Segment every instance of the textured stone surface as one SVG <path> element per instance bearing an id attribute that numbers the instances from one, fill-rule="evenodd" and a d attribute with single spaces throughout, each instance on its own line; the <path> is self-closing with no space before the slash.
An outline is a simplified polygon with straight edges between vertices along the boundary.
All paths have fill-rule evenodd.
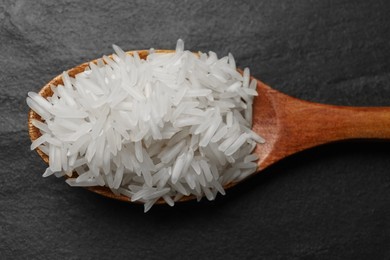
<path id="1" fill-rule="evenodd" d="M 364 142 L 342 143 L 324 146 L 290 157 L 218 198 L 215 202 L 190 203 L 178 205 L 173 208 L 155 207 L 147 214 L 143 213 L 142 207 L 109 200 L 83 190 L 70 188 L 61 179 L 40 177 L 46 167 L 35 152 L 30 152 L 27 130 L 27 109 L 25 98 L 28 91 L 36 91 L 57 74 L 80 63 L 111 52 L 111 44 L 115 43 L 127 50 L 149 48 L 173 48 L 178 37 L 186 40 L 186 47 L 193 50 L 213 50 L 222 56 L 232 51 L 241 67 L 249 66 L 255 76 L 277 89 L 296 97 L 324 103 L 350 105 L 390 105 L 390 4 L 386 1 L 343 0 L 335 1 L 183 1 L 152 1 L 148 0 L 130 1 L 54 1 L 0 0 L 0 245 L 1 259 L 107 259 L 111 257 L 132 259 L 390 259 L 390 146 L 388 142 Z"/>

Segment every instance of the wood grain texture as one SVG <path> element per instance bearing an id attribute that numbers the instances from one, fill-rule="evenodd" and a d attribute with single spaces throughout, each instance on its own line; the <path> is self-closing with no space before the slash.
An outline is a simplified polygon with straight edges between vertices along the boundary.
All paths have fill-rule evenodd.
<path id="1" fill-rule="evenodd" d="M 333 142 L 354 139 L 373 139 L 390 140 L 390 107 L 360 107 L 338 106 L 328 105 L 310 102 L 291 97 L 275 90 L 259 81 L 257 87 L 259 94 L 254 103 L 253 130 L 258 133 L 266 139 L 266 145 L 257 145 L 255 152 L 259 155 L 260 159 L 258 163 L 261 170 L 286 157 L 309 148 Z"/>

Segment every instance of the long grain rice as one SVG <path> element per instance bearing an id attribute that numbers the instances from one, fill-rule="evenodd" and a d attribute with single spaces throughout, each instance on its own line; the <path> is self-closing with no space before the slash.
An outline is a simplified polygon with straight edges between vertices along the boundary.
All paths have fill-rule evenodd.
<path id="1" fill-rule="evenodd" d="M 145 211 L 149 210 L 157 200 L 161 199 L 171 206 L 183 196 L 193 195 L 199 200 L 203 196 L 212 201 L 218 193 L 225 194 L 223 186 L 249 176 L 257 167 L 257 155 L 250 155 L 256 144 L 265 140 L 251 130 L 253 96 L 257 96 L 256 88 L 257 82 L 250 79 L 249 69 L 245 69 L 242 75 L 237 72 L 236 63 L 232 54 L 219 60 L 215 52 L 193 54 L 184 50 L 184 41 L 178 40 L 175 53 L 156 53 L 152 48 L 146 60 L 141 60 L 136 52 L 131 56 L 114 44 L 115 53 L 111 58 L 104 56 L 96 64 L 92 63 L 85 70 L 72 79 L 65 71 L 62 76 L 64 84 L 56 87 L 52 86 L 53 96 L 46 99 L 33 92 L 28 92 L 27 105 L 40 115 L 43 121 L 32 120 L 32 124 L 43 134 L 31 144 L 31 149 L 39 148 L 49 156 L 49 165 L 43 176 L 71 176 L 73 171 L 79 176 L 66 179 L 67 183 L 72 186 L 107 186 L 116 194 L 127 196 L 133 201 L 145 202 Z"/>

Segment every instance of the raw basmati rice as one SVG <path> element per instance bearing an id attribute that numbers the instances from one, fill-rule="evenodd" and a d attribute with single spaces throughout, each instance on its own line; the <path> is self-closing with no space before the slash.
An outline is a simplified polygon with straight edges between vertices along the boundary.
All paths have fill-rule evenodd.
<path id="1" fill-rule="evenodd" d="M 128 196 L 131 200 L 145 202 L 145 211 L 149 210 L 157 200 L 162 199 L 170 205 L 184 196 L 193 195 L 199 200 L 204 196 L 210 200 L 214 200 L 217 193 L 225 194 L 223 186 L 247 176 L 256 171 L 258 157 L 251 154 L 257 142 L 261 143 L 265 141 L 250 129 L 252 122 L 252 99 L 257 95 L 255 80 L 250 81 L 249 69 L 245 69 L 242 75 L 237 72 L 235 60 L 231 54 L 219 59 L 214 52 L 196 54 L 184 50 L 183 40 L 178 40 L 175 53 L 157 53 L 151 48 L 146 60 L 141 60 L 136 52 L 131 56 L 114 44 L 115 54 L 110 58 L 105 56 L 96 63 L 90 63 L 86 70 L 72 78 L 63 72 L 63 85 L 52 87 L 53 95 L 45 99 L 33 92 L 28 92 L 27 103 L 31 109 L 41 116 L 43 123 L 33 119 L 32 123 L 43 134 L 31 144 L 31 149 L 39 148 L 49 156 L 49 166 L 43 176 L 72 176 L 72 172 L 76 172 L 78 177 L 69 178 L 65 181 L 72 186 L 107 186 L 116 194 Z"/>

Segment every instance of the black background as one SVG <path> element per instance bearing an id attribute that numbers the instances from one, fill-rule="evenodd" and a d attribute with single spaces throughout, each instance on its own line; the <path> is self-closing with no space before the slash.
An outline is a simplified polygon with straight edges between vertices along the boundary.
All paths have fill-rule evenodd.
<path id="1" fill-rule="evenodd" d="M 219 196 L 215 202 L 187 203 L 173 207 L 159 206 L 144 215 L 142 206 L 123 203 L 104 198 L 83 189 L 71 188 L 61 179 L 40 177 L 46 166 L 35 152 L 29 150 L 30 141 L 27 132 L 27 107 L 24 101 L 28 91 L 37 91 L 54 76 L 78 64 L 113 52 L 110 44 L 114 43 L 126 50 L 150 48 L 172 49 L 180 36 L 190 50 L 215 51 L 221 56 L 232 51 L 240 67 L 250 67 L 253 75 L 280 91 L 302 99 L 331 104 L 361 106 L 390 106 L 390 2 L 361 0 L 317 1 L 254 1 L 98 1 L 94 0 L 74 1 L 0 1 L 0 247 L 1 259 L 106 259 L 115 257 L 119 259 L 390 259 L 390 143 L 376 141 L 350 142 L 326 145 L 291 156 L 228 192 L 225 197 Z"/>

